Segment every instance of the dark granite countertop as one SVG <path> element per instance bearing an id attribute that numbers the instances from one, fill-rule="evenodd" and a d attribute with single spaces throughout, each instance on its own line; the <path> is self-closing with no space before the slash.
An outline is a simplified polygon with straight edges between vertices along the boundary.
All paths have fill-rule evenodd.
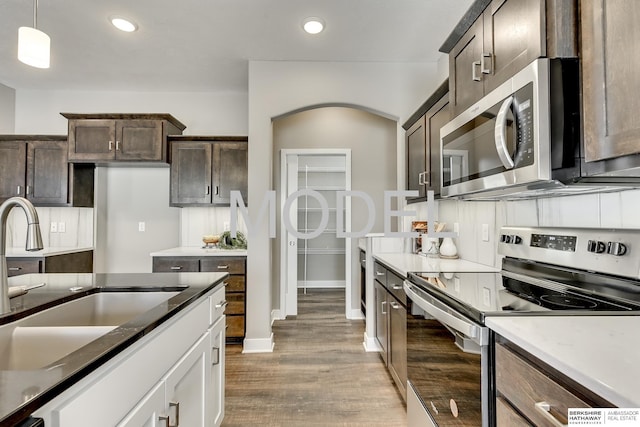
<path id="1" fill-rule="evenodd" d="M 4 325 L 59 304 L 100 292 L 143 292 L 156 291 L 179 292 L 166 301 L 105 334 L 47 367 L 33 370 L 0 370 L 0 425 L 18 425 L 29 417 L 33 412 L 108 361 L 116 355 L 216 287 L 221 285 L 228 273 L 143 273 L 121 274 L 31 274 L 9 278 L 9 286 L 27 286 L 45 282 L 45 286 L 30 291 L 24 295 L 11 299 L 12 312 L 0 316 L 0 325 Z"/>

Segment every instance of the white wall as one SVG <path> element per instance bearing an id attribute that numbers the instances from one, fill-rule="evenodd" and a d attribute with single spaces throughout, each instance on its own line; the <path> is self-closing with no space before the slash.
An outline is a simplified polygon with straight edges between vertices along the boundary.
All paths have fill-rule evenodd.
<path id="1" fill-rule="evenodd" d="M 424 101 L 443 80 L 437 77 L 437 63 L 350 63 L 262 61 L 250 61 L 249 68 L 249 197 L 251 201 L 249 210 L 254 222 L 258 215 L 261 200 L 267 192 L 273 189 L 273 151 L 272 118 L 306 107 L 333 103 L 353 105 L 380 112 L 398 121 L 396 136 L 398 144 L 397 168 L 398 172 L 397 188 L 401 188 L 404 174 L 404 132 L 401 125 Z M 271 305 L 273 289 L 278 286 L 267 272 L 274 268 L 267 226 L 262 228 L 249 237 L 247 283 L 247 324 L 244 351 L 270 351 L 273 344 L 271 329 Z"/>
<path id="2" fill-rule="evenodd" d="M 16 93 L 14 89 L 0 83 L 0 134 L 13 134 L 15 126 L 15 95 Z"/>

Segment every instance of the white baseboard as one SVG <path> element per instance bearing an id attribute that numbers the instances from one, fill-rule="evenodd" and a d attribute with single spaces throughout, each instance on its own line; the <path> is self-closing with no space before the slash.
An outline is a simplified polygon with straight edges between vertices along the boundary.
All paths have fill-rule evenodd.
<path id="1" fill-rule="evenodd" d="M 375 338 L 376 337 L 368 337 L 367 333 L 365 331 L 364 336 L 363 346 L 366 352 L 378 352 L 382 351 L 382 349 L 378 344 Z"/>
<path id="2" fill-rule="evenodd" d="M 268 353 L 273 352 L 274 346 L 273 332 L 269 338 L 251 339 L 245 338 L 243 342 L 243 349 L 242 353 Z"/>
<path id="3" fill-rule="evenodd" d="M 273 325 L 274 321 L 277 320 L 284 320 L 287 318 L 282 316 L 282 313 L 280 309 L 273 309 L 271 313 L 271 325 Z"/>
<path id="4" fill-rule="evenodd" d="M 366 318 L 365 317 L 360 309 L 352 309 L 348 314 L 347 319 L 352 320 L 363 320 Z"/>

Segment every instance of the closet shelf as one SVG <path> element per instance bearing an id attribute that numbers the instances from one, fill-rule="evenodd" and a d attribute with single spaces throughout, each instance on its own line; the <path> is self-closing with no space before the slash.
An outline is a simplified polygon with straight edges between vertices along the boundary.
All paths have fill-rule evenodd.
<path id="1" fill-rule="evenodd" d="M 346 173 L 346 168 L 342 166 L 333 167 L 327 166 L 321 167 L 323 166 L 316 166 L 312 167 L 306 166 L 302 166 L 298 168 L 299 174 L 312 173 Z"/>

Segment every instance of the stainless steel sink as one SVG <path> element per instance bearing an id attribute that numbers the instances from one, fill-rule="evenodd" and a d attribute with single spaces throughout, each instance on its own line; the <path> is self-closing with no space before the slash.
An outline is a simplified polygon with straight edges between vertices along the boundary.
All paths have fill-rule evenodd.
<path id="1" fill-rule="evenodd" d="M 179 292 L 102 292 L 85 296 L 53 307 L 16 321 L 0 326 L 0 370 L 24 370 L 39 369 L 50 365 L 110 331 L 161 304 L 167 304 L 167 300 Z"/>

